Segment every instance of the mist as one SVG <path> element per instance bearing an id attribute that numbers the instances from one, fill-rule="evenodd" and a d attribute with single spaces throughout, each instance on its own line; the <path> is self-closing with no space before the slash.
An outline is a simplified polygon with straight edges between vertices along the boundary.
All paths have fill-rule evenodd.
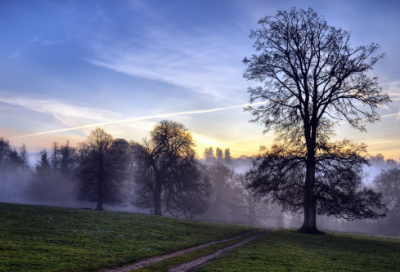
<path id="1" fill-rule="evenodd" d="M 0 163 L 0 201 L 2 202 L 75 208 L 93 209 L 96 205 L 91 201 L 76 201 L 76 182 L 75 171 L 79 164 L 79 148 L 55 143 L 50 151 L 43 150 L 34 155 L 30 154 L 25 146 L 19 148 L 10 146 L 8 141 L 1 138 L 1 149 L 2 159 Z M 269 199 L 255 196 L 253 191 L 249 189 L 246 174 L 250 169 L 255 156 L 241 156 L 237 158 L 231 158 L 229 149 L 211 148 L 206 148 L 202 159 L 197 159 L 203 168 L 203 172 L 209 183 L 209 194 L 207 200 L 207 210 L 203 213 L 190 218 L 194 220 L 199 220 L 236 223 L 278 228 L 284 227 L 295 228 L 300 228 L 303 221 L 303 214 L 286 211 L 280 206 Z M 374 220 L 361 220 L 347 221 L 342 218 L 323 216 L 317 216 L 317 224 L 321 230 L 327 231 L 350 232 L 400 236 L 398 228 L 398 218 L 389 211 L 386 218 Z M 138 198 L 137 191 L 137 186 L 131 176 L 127 175 L 125 179 L 121 185 L 124 191 L 124 204 L 115 206 L 103 203 L 106 210 L 146 213 L 151 215 L 154 211 L 150 208 L 143 208 L 133 205 L 133 200 Z M 364 168 L 363 181 L 364 186 L 379 190 L 373 180 L 383 171 L 398 168 L 400 164 L 391 159 L 386 160 L 382 155 L 378 154 L 369 158 L 371 166 Z M 163 215 L 174 216 L 166 210 Z M 132 173 L 135 169 L 130 167 L 128 172 Z"/>

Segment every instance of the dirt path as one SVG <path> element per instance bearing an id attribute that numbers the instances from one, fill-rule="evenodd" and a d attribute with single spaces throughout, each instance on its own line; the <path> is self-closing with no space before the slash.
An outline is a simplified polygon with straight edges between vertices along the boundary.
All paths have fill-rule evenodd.
<path id="1" fill-rule="evenodd" d="M 197 250 L 216 244 L 229 241 L 236 239 L 241 238 L 247 235 L 256 231 L 257 230 L 253 230 L 242 234 L 238 236 L 226 239 L 215 241 L 210 242 L 196 246 L 174 252 L 169 254 L 157 256 L 150 258 L 142 260 L 133 264 L 127 265 L 122 267 L 98 271 L 101 272 L 126 272 L 144 267 L 155 263 L 169 258 L 181 255 Z"/>
<path id="2" fill-rule="evenodd" d="M 213 261 L 218 258 L 219 258 L 229 252 L 236 248 L 256 239 L 268 232 L 269 231 L 266 231 L 262 233 L 235 244 L 221 249 L 213 253 L 199 258 L 186 263 L 181 264 L 170 269 L 168 272 L 188 272 L 193 271 L 208 263 Z"/>

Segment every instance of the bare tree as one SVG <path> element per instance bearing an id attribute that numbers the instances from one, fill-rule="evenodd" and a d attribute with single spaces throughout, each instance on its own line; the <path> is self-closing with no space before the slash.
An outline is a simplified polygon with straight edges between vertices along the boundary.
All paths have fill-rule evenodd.
<path id="1" fill-rule="evenodd" d="M 223 153 L 222 148 L 221 150 L 218 146 L 216 149 L 216 156 L 217 160 L 222 161 L 224 157 L 223 158 Z"/>
<path id="2" fill-rule="evenodd" d="M 0 195 L 1 201 L 9 201 L 13 202 L 17 201 L 21 201 L 21 197 L 20 192 L 27 189 L 26 187 L 31 179 L 32 172 L 28 163 L 28 156 L 26 148 L 24 144 L 21 148 L 17 149 L 11 147 L 8 140 L 0 137 Z"/>
<path id="3" fill-rule="evenodd" d="M 203 154 L 204 160 L 205 158 L 206 163 L 213 163 L 216 159 L 214 153 L 214 151 L 212 147 L 208 147 L 210 148 L 205 148 L 205 150 Z"/>
<path id="4" fill-rule="evenodd" d="M 259 20 L 260 29 L 251 32 L 251 37 L 256 39 L 254 46 L 261 53 L 250 58 L 244 58 L 243 62 L 248 66 L 243 75 L 246 79 L 264 82 L 264 87 L 248 88 L 251 103 L 257 100 L 266 101 L 258 107 L 249 106 L 246 110 L 254 116 L 253 122 L 261 122 L 265 127 L 264 132 L 274 129 L 278 135 L 277 140 L 282 140 L 286 146 L 294 145 L 306 149 L 305 179 L 302 181 L 304 221 L 300 232 L 311 233 L 319 233 L 316 224 L 316 165 L 317 151 L 333 133 L 331 127 L 343 118 L 355 129 L 366 131 L 361 121 L 374 122 L 380 118 L 376 108 L 390 102 L 389 95 L 382 93 L 377 77 L 370 77 L 366 74 L 383 55 L 371 56 L 380 47 L 376 44 L 351 48 L 350 43 L 350 32 L 329 26 L 326 21 L 310 8 L 306 11 L 293 8 L 290 12 L 280 10 L 275 17 L 267 16 Z"/>
<path id="5" fill-rule="evenodd" d="M 374 183 L 378 190 L 382 192 L 384 197 L 384 201 L 389 209 L 388 222 L 387 222 L 389 226 L 387 226 L 389 232 L 394 235 L 399 235 L 400 233 L 399 227 L 400 223 L 400 168 L 393 168 L 388 170 L 382 170 L 380 174 L 374 178 Z"/>
<path id="6" fill-rule="evenodd" d="M 224 155 L 224 160 L 225 164 L 230 165 L 232 165 L 232 159 L 231 155 L 230 150 L 228 147 L 226 150 L 225 148 Z"/>
<path id="7" fill-rule="evenodd" d="M 264 223 L 269 220 L 273 219 L 276 214 L 272 214 L 272 210 L 268 208 L 272 206 L 265 202 L 263 198 L 258 195 L 255 195 L 253 191 L 254 189 L 249 187 L 251 181 L 247 180 L 245 174 L 236 174 L 234 177 L 235 186 L 234 187 L 234 203 L 233 207 L 235 211 L 236 218 L 244 219 L 243 222 L 252 225 L 260 225 Z M 276 222 L 267 222 L 271 225 Z"/>
<path id="8" fill-rule="evenodd" d="M 163 210 L 175 216 L 184 216 L 190 218 L 205 211 L 208 203 L 209 186 L 209 181 L 203 173 L 201 166 L 195 158 L 194 143 L 191 134 L 183 124 L 176 122 L 167 120 L 163 120 L 156 125 L 150 133 L 150 140 L 145 140 L 143 146 L 133 142 L 135 148 L 136 160 L 135 165 L 136 169 L 135 174 L 137 197 L 134 201 L 134 205 L 144 208 L 154 207 L 154 215 L 162 215 Z"/>
<path id="9" fill-rule="evenodd" d="M 74 172 L 77 166 L 78 161 L 76 148 L 70 146 L 69 141 L 67 141 L 66 145 L 60 147 L 60 151 L 61 157 L 60 161 L 59 170 L 61 176 L 66 179 L 71 180 L 73 179 Z"/>
<path id="10" fill-rule="evenodd" d="M 8 140 L 1 137 L 0 138 L 0 181 L 3 181 L 5 178 L 7 174 L 8 160 L 9 155 L 12 150 L 11 148 Z"/>
<path id="11" fill-rule="evenodd" d="M 97 202 L 96 210 L 103 210 L 103 204 L 107 204 L 113 206 L 121 206 L 125 204 L 125 197 L 123 191 L 123 183 L 127 178 L 127 169 L 128 161 L 126 148 L 128 144 L 125 140 L 120 139 L 114 140 L 112 136 L 99 127 L 92 131 L 87 140 L 80 145 L 79 152 L 79 164 L 77 170 L 77 185 L 75 193 L 77 200 L 82 201 Z"/>
<path id="12" fill-rule="evenodd" d="M 24 170 L 21 170 L 25 172 L 29 170 L 29 155 L 25 144 L 23 144 L 19 151 L 22 165 L 23 169 Z"/>
<path id="13" fill-rule="evenodd" d="M 210 177 L 212 188 L 211 198 L 209 210 L 207 213 L 208 218 L 212 220 L 229 222 L 232 218 L 232 212 L 233 214 L 237 211 L 231 211 L 234 191 L 233 190 L 233 178 L 235 173 L 233 169 L 224 165 L 224 163 L 220 161 L 216 161 L 211 165 L 209 165 L 207 171 Z"/>
<path id="14" fill-rule="evenodd" d="M 28 198 L 44 204 L 69 204 L 73 202 L 72 196 L 74 184 L 72 168 L 74 167 L 70 162 L 68 166 L 68 160 L 65 153 L 65 149 L 71 149 L 68 144 L 65 146 L 61 146 L 54 141 L 51 151 L 43 150 L 37 154 L 37 161 L 33 175 L 26 189 L 26 194 Z M 22 147 L 20 156 L 22 161 L 24 149 Z M 63 172 L 63 168 L 68 168 L 71 172 Z"/>

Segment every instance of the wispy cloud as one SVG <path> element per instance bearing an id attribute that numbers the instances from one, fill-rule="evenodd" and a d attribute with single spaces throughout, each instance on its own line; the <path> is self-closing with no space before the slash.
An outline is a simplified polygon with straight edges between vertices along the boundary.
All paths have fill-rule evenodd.
<path id="1" fill-rule="evenodd" d="M 51 40 L 43 39 L 39 37 L 34 37 L 23 46 L 17 49 L 7 57 L 11 59 L 13 58 L 17 58 L 25 51 L 35 44 L 38 44 L 44 46 L 49 46 L 63 43 L 71 39 L 72 38 L 69 38 L 61 40 Z"/>
<path id="2" fill-rule="evenodd" d="M 51 115 L 69 126 L 84 122 L 91 122 L 95 121 L 100 122 L 118 120 L 125 117 L 123 114 L 101 109 L 81 106 L 65 102 L 57 99 L 41 98 L 7 94 L 3 92 L 0 96 L 0 101 L 6 103 L 26 108 L 34 111 Z"/>
<path id="3" fill-rule="evenodd" d="M 101 32 L 89 41 L 95 57 L 82 58 L 91 64 L 129 75 L 160 81 L 184 87 L 196 92 L 202 93 L 215 99 L 219 99 L 234 103 L 243 102 L 242 93 L 245 97 L 245 91 L 248 84 L 242 76 L 244 67 L 241 62 L 243 52 L 242 43 L 236 43 L 227 37 L 222 37 L 220 33 L 198 29 L 190 31 L 177 30 L 170 22 L 157 21 L 161 25 L 153 26 L 151 20 L 145 25 L 141 25 L 143 29 L 131 35 L 126 35 L 123 40 L 115 40 L 106 32 Z M 238 100 L 239 93 L 241 94 Z"/>

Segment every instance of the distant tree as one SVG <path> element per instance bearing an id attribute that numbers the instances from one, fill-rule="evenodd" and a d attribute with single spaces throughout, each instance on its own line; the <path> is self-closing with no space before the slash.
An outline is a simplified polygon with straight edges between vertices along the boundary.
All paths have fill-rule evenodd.
<path id="1" fill-rule="evenodd" d="M 49 162 L 50 162 L 51 167 L 56 171 L 59 170 L 61 162 L 61 152 L 59 144 L 56 142 L 54 142 L 52 148 Z"/>
<path id="2" fill-rule="evenodd" d="M 390 225 L 389 227 L 393 230 L 388 230 L 394 235 L 399 235 L 400 233 L 399 227 L 400 223 L 400 168 L 393 168 L 388 170 L 382 170 L 380 174 L 376 176 L 373 182 L 379 191 L 383 192 L 383 197 L 385 204 L 389 207 L 389 211 L 388 220 Z"/>
<path id="3" fill-rule="evenodd" d="M 387 159 L 386 162 L 388 165 L 393 167 L 397 166 L 397 162 L 395 160 L 391 159 Z"/>
<path id="4" fill-rule="evenodd" d="M 26 146 L 24 145 L 20 148 L 20 152 L 17 151 L 17 149 L 11 147 L 8 140 L 0 137 L 0 181 L 2 176 L 4 179 L 5 177 L 19 173 L 23 172 L 27 169 L 28 165 L 28 155 L 26 150 Z"/>
<path id="5" fill-rule="evenodd" d="M 127 177 L 127 167 L 128 163 L 126 146 L 129 144 L 124 140 L 120 139 L 114 140 L 112 136 L 100 128 L 97 128 L 90 133 L 87 140 L 80 145 L 79 150 L 79 162 L 77 168 L 77 186 L 75 192 L 76 200 L 81 201 L 97 202 L 96 210 L 103 210 L 103 204 L 107 204 L 113 206 L 121 206 L 125 204 L 125 196 L 123 190 L 123 184 Z"/>
<path id="6" fill-rule="evenodd" d="M 10 153 L 12 150 L 11 148 L 8 140 L 1 137 L 0 138 L 0 181 L 1 181 L 6 178 L 5 177 L 7 173 L 8 162 L 8 158 Z"/>
<path id="7" fill-rule="evenodd" d="M 283 219 L 283 215 L 280 211 L 276 212 L 273 208 L 275 208 L 261 197 L 258 195 L 254 194 L 253 189 L 249 187 L 251 181 L 247 180 L 245 174 L 235 174 L 234 179 L 234 199 L 233 206 L 235 217 L 241 219 L 243 223 L 254 225 L 260 225 L 268 223 L 270 226 L 274 225 L 278 226 L 282 224 Z"/>
<path id="8" fill-rule="evenodd" d="M 72 179 L 74 174 L 74 172 L 77 166 L 78 161 L 77 152 L 76 148 L 70 146 L 69 141 L 67 141 L 66 145 L 60 147 L 60 152 L 61 156 L 59 172 L 60 172 L 61 176 L 67 179 Z"/>
<path id="9" fill-rule="evenodd" d="M 58 195 L 54 194 L 54 190 L 56 190 L 57 184 L 54 183 L 54 178 L 52 169 L 50 165 L 49 159 L 49 155 L 47 150 L 43 150 L 37 153 L 37 161 L 35 167 L 35 171 L 30 182 L 29 183 L 26 191 L 28 198 L 41 202 L 52 201 L 56 200 L 58 197 Z"/>
<path id="10" fill-rule="evenodd" d="M 12 149 L 8 157 L 8 171 L 12 172 L 13 173 L 18 173 L 22 171 L 23 171 L 24 167 L 23 159 L 22 158 L 16 149 Z"/>
<path id="11" fill-rule="evenodd" d="M 227 222 L 231 221 L 232 217 L 231 210 L 233 198 L 233 178 L 235 173 L 233 169 L 224 165 L 224 163 L 220 161 L 216 161 L 211 165 L 207 166 L 207 172 L 209 176 L 211 183 L 211 199 L 208 212 L 207 213 L 207 219 Z"/>
<path id="12" fill-rule="evenodd" d="M 362 190 L 362 165 L 369 165 L 366 156 L 366 146 L 362 144 L 354 144 L 350 140 L 327 145 L 318 154 L 315 158 L 316 177 L 313 189 L 316 211 L 320 215 L 334 216 L 343 218 L 347 220 L 363 219 L 367 218 L 374 219 L 385 216 L 386 207 L 382 202 L 382 194 L 365 187 Z M 295 214 L 303 210 L 305 190 L 304 181 L 306 177 L 307 151 L 303 149 L 288 150 L 282 146 L 274 145 L 271 150 L 265 150 L 253 163 L 252 169 L 247 173 L 247 177 L 251 182 L 248 187 L 253 188 L 259 197 L 266 197 L 280 204 L 286 210 Z"/>
<path id="13" fill-rule="evenodd" d="M 305 150 L 305 175 L 302 184 L 304 219 L 303 226 L 298 231 L 308 233 L 319 233 L 316 224 L 317 202 L 317 154 L 332 134 L 332 126 L 340 119 L 346 120 L 352 128 L 365 131 L 361 121 L 374 122 L 379 119 L 377 108 L 390 102 L 389 96 L 381 91 L 377 77 L 370 77 L 366 74 L 383 55 L 371 56 L 380 47 L 376 44 L 351 48 L 350 43 L 350 32 L 329 26 L 326 21 L 310 8 L 306 11 L 293 8 L 290 12 L 279 10 L 276 16 L 267 16 L 259 20 L 261 28 L 251 32 L 251 37 L 256 39 L 254 46 L 260 54 L 255 54 L 249 59 L 245 57 L 243 61 L 247 66 L 243 76 L 249 80 L 255 80 L 263 83 L 265 87 L 249 88 L 250 103 L 259 100 L 267 102 L 256 107 L 250 106 L 245 109 L 254 115 L 252 122 L 261 122 L 265 127 L 264 133 L 274 128 L 279 140 L 283 140 L 285 146 L 294 146 Z"/>
<path id="14" fill-rule="evenodd" d="M 0 137 L 0 197 L 1 201 L 13 202 L 17 201 L 21 201 L 21 196 L 20 192 L 26 189 L 27 184 L 31 177 L 31 171 L 30 167 L 28 163 L 28 156 L 27 151 L 25 145 L 18 149 L 11 147 L 8 140 Z"/>
<path id="15" fill-rule="evenodd" d="M 214 151 L 212 147 L 208 147 L 210 148 L 205 148 L 205 150 L 203 154 L 204 160 L 205 158 L 206 163 L 212 163 L 214 162 L 216 158 L 215 159 Z"/>
<path id="16" fill-rule="evenodd" d="M 232 159 L 231 155 L 230 150 L 228 147 L 226 150 L 225 148 L 224 155 L 224 160 L 225 164 L 230 165 L 232 164 Z"/>
<path id="17" fill-rule="evenodd" d="M 218 146 L 216 149 L 216 156 L 217 160 L 222 161 L 224 157 L 223 158 L 223 153 L 222 148 L 221 150 Z"/>
<path id="18" fill-rule="evenodd" d="M 188 130 L 183 124 L 168 120 L 164 120 L 155 125 L 154 129 L 150 133 L 150 139 L 144 141 L 143 145 L 133 143 L 136 156 L 135 168 L 136 198 L 133 202 L 134 205 L 144 208 L 149 208 L 154 207 L 154 215 L 162 215 L 163 210 L 175 216 L 184 216 L 189 218 L 202 213 L 207 209 L 209 190 L 210 185 L 206 175 L 203 175 L 202 167 L 195 158 L 194 144 L 192 136 Z M 208 152 L 212 151 L 211 147 Z"/>
<path id="19" fill-rule="evenodd" d="M 49 158 L 47 150 L 42 150 L 37 154 L 38 156 L 38 161 L 36 165 L 36 171 L 41 174 L 50 171 L 50 165 Z"/>
<path id="20" fill-rule="evenodd" d="M 28 169 L 29 171 L 29 155 L 25 144 L 23 144 L 19 151 L 20 156 L 23 170 L 25 173 Z"/>

